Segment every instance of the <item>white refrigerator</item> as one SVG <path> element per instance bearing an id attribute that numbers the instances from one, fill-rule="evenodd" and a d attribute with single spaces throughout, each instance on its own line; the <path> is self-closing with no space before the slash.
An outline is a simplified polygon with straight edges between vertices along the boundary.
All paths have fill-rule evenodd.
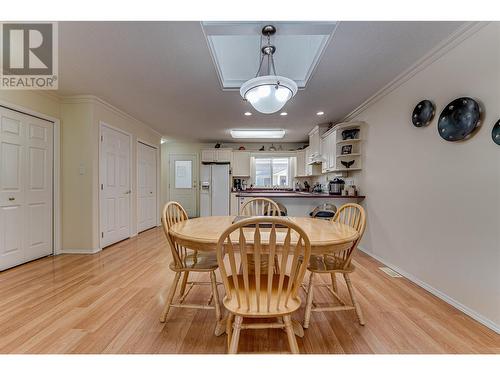
<path id="1" fill-rule="evenodd" d="M 202 164 L 201 169 L 200 210 L 200 216 L 226 216 L 230 214 L 229 206 L 230 198 L 230 185 L 229 164 Z"/>

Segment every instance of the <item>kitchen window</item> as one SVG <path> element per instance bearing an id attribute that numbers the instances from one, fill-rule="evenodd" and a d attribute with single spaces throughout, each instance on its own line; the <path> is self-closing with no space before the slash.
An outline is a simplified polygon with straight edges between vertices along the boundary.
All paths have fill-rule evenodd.
<path id="1" fill-rule="evenodd" d="M 278 187 L 283 188 L 291 188 L 291 181 L 293 177 L 291 172 L 292 168 L 291 157 L 255 157 L 254 159 L 252 171 L 252 178 L 255 187 L 264 188 Z"/>

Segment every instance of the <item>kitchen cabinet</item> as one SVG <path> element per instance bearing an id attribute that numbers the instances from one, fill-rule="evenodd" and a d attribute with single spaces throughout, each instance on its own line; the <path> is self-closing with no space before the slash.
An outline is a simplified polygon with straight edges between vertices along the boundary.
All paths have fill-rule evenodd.
<path id="1" fill-rule="evenodd" d="M 201 161 L 204 162 L 220 162 L 220 163 L 224 162 L 231 163 L 232 149 L 226 148 L 228 149 L 203 149 L 201 152 Z"/>
<path id="2" fill-rule="evenodd" d="M 327 173 L 335 169 L 336 157 L 336 149 L 337 151 L 336 142 L 336 134 L 337 132 L 333 130 L 325 133 L 321 139 L 321 153 L 323 161 L 322 162 L 322 173 Z"/>
<path id="3" fill-rule="evenodd" d="M 309 133 L 309 157 L 306 162 L 316 161 L 320 161 L 321 157 L 321 138 L 324 133 L 328 130 L 329 125 L 325 124 L 320 125 L 316 125 Z"/>
<path id="4" fill-rule="evenodd" d="M 250 164 L 251 153 L 247 151 L 233 151 L 232 170 L 232 175 L 235 177 L 250 177 Z"/>
<path id="5" fill-rule="evenodd" d="M 312 155 L 311 153 L 312 151 L 310 147 L 307 147 L 305 153 L 305 175 L 308 176 L 314 175 L 313 174 L 313 165 L 309 164 L 310 159 L 311 161 Z"/>
<path id="6" fill-rule="evenodd" d="M 306 176 L 306 151 L 304 150 L 300 150 L 296 152 L 296 174 L 295 174 L 297 177 Z"/>
<path id="7" fill-rule="evenodd" d="M 308 146 L 309 152 L 309 156 L 312 157 L 319 155 L 320 151 L 320 142 L 319 127 L 317 126 L 313 128 L 313 129 L 309 134 L 309 148 Z"/>
<path id="8" fill-rule="evenodd" d="M 326 173 L 328 172 L 329 152 L 330 143 L 328 137 L 323 137 L 322 139 L 321 137 L 320 147 L 322 159 L 321 168 L 322 173 Z"/>
<path id="9" fill-rule="evenodd" d="M 232 194 L 231 192 L 230 205 L 230 215 L 234 215 L 235 216 L 239 215 L 239 197 L 237 197 L 237 195 L 238 193 L 233 192 Z"/>

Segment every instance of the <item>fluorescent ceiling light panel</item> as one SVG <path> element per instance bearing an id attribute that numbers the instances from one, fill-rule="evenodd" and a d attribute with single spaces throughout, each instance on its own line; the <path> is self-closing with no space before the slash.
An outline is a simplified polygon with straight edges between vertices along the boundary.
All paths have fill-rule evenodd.
<path id="1" fill-rule="evenodd" d="M 256 129 L 242 130 L 234 129 L 230 131 L 232 138 L 237 138 L 258 139 L 256 138 L 263 139 L 272 139 L 283 138 L 285 134 L 285 129 Z"/>

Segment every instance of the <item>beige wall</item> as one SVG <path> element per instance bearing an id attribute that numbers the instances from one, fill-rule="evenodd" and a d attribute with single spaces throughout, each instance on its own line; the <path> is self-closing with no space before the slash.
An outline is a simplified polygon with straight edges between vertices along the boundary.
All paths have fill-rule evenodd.
<path id="1" fill-rule="evenodd" d="M 94 155 L 92 151 L 93 134 L 91 125 L 92 121 L 92 105 L 88 102 L 77 102 L 61 104 L 61 158 L 62 172 L 61 176 L 62 206 L 62 250 L 96 249 L 93 240 L 92 226 L 89 221 L 93 214 L 92 198 L 93 199 L 94 182 L 91 177 L 92 173 Z"/>
<path id="2" fill-rule="evenodd" d="M 49 116 L 55 118 L 60 118 L 60 101 L 56 96 L 42 92 L 19 90 L 0 90 L 0 101 L 4 101 L 11 104 L 20 106 Z"/>
<path id="3" fill-rule="evenodd" d="M 370 106 L 354 119 L 367 121 L 364 146 L 364 170 L 355 177 L 368 199 L 364 201 L 368 215 L 367 229 L 361 247 L 394 267 L 490 326 L 500 327 L 500 147 L 491 141 L 491 127 L 500 117 L 500 22 L 489 24 L 451 50 L 389 94 Z M 470 96 L 482 102 L 484 110 L 483 126 L 470 140 L 457 143 L 445 142 L 436 131 L 439 114 L 446 104 L 459 96 Z M 416 102 L 428 98 L 436 103 L 437 113 L 432 123 L 424 128 L 416 128 L 411 123 L 411 114 Z"/>

